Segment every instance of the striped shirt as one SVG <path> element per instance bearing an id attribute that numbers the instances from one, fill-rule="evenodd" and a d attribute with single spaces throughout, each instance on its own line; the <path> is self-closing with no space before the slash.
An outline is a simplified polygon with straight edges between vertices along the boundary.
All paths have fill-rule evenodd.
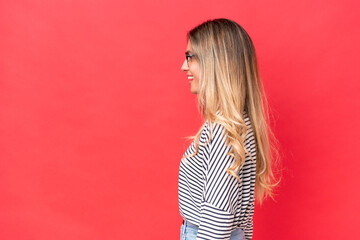
<path id="1" fill-rule="evenodd" d="M 225 170 L 235 162 L 235 157 L 226 154 L 232 149 L 225 143 L 227 135 L 223 126 L 213 122 L 213 129 L 212 138 L 210 142 L 206 144 L 210 136 L 210 128 L 208 120 L 205 124 L 200 137 L 200 142 L 206 146 L 199 145 L 198 154 L 193 157 L 188 157 L 180 161 L 178 189 L 179 207 L 180 215 L 186 220 L 199 227 L 197 234 L 196 240 L 223 239 L 230 239 L 231 232 L 237 227 L 243 228 L 246 239 L 252 239 L 253 231 L 254 196 L 256 169 L 256 144 L 249 117 L 244 111 L 244 119 L 248 129 L 244 146 L 251 155 L 255 162 L 252 161 L 249 155 L 245 152 L 245 165 L 237 171 L 242 182 L 240 182 L 233 176 L 229 175 Z M 190 154 L 195 152 L 194 140 L 185 152 L 183 156 Z"/>

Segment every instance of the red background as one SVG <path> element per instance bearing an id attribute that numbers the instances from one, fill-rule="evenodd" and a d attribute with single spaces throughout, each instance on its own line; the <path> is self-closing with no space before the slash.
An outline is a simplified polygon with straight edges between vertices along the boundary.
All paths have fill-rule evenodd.
<path id="1" fill-rule="evenodd" d="M 188 144 L 184 137 L 196 133 L 202 121 L 196 107 L 196 95 L 191 94 L 187 77 L 180 71 L 186 46 L 186 32 L 196 25 L 208 19 L 223 17 L 235 20 L 245 28 L 252 38 L 258 54 L 260 69 L 273 114 L 273 129 L 282 146 L 283 178 L 276 201 L 268 200 L 262 206 L 256 205 L 254 219 L 254 239 L 359 239 L 359 142 L 360 102 L 359 45 L 360 37 L 358 1 L 199 1 L 115 1 L 111 0 L 71 1 L 55 0 L 47 1 L 34 0 L 30 1 L 0 1 L 0 239 L 69 239 L 179 239 L 181 219 L 178 209 L 177 189 L 179 161 Z"/>

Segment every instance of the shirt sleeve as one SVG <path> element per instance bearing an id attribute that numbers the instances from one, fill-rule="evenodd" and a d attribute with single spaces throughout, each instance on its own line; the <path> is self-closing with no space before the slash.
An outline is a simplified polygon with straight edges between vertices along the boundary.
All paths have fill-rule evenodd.
<path id="1" fill-rule="evenodd" d="M 210 240 L 215 239 L 230 240 L 231 231 L 234 229 L 234 219 L 236 211 L 236 203 L 238 196 L 238 181 L 235 177 L 228 174 L 226 170 L 235 162 L 235 159 L 227 154 L 231 149 L 225 142 L 227 134 L 224 134 L 224 129 L 220 124 L 215 124 L 213 128 L 212 138 L 207 147 L 204 155 L 205 165 L 204 187 L 202 195 L 201 208 L 201 216 L 196 240 Z M 206 133 L 206 137 L 209 138 L 209 125 L 207 124 L 204 129 Z"/>

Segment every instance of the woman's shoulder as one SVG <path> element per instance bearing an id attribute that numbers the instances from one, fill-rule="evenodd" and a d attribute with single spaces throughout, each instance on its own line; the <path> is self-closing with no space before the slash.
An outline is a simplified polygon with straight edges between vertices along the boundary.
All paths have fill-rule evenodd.
<path id="1" fill-rule="evenodd" d="M 202 127 L 202 135 L 206 135 L 209 136 L 210 132 L 217 132 L 220 130 L 221 132 L 225 131 L 226 133 L 226 128 L 222 122 L 220 120 L 216 119 L 212 120 L 210 119 L 206 119 Z M 245 123 L 248 128 L 248 129 L 252 129 L 252 127 L 251 120 L 247 111 L 243 111 L 242 116 Z M 216 113 L 216 115 L 221 116 L 223 116 L 220 111 L 219 109 Z"/>
<path id="2" fill-rule="evenodd" d="M 214 119 L 216 120 L 211 120 L 209 119 L 205 121 L 204 126 L 204 127 L 206 130 L 213 129 L 217 126 L 220 128 L 220 127 L 224 128 L 224 126 L 221 122 L 221 121 Z M 248 111 L 243 111 L 242 116 L 242 117 L 245 122 L 247 126 L 251 125 L 251 121 L 248 113 L 246 112 Z M 216 113 L 216 115 L 221 116 L 223 116 L 219 110 Z"/>

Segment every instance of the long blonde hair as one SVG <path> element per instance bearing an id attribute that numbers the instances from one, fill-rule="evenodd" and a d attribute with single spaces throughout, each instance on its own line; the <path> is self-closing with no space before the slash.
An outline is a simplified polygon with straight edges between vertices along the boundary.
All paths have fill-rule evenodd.
<path id="1" fill-rule="evenodd" d="M 268 104 L 258 69 L 258 65 L 254 45 L 246 31 L 237 23 L 228 19 L 221 18 L 219 19 L 209 20 L 197 26 L 188 32 L 187 39 L 191 44 L 195 59 L 199 62 L 200 68 L 199 78 L 198 109 L 204 119 L 204 123 L 195 136 L 186 137 L 195 140 L 195 152 L 182 158 L 196 155 L 199 147 L 199 139 L 206 122 L 210 121 L 210 139 L 212 134 L 212 121 L 221 124 L 228 133 L 227 143 L 231 142 L 232 148 L 228 154 L 235 158 L 235 163 L 227 169 L 227 172 L 241 181 L 236 172 L 245 162 L 245 152 L 251 156 L 245 148 L 244 143 L 247 131 L 244 114 L 245 111 L 250 119 L 256 142 L 256 177 L 255 184 L 256 198 L 261 205 L 266 196 L 273 198 L 275 186 L 279 184 L 280 180 L 276 182 L 273 170 L 273 163 L 278 157 L 277 141 L 268 123 L 269 119 Z"/>

